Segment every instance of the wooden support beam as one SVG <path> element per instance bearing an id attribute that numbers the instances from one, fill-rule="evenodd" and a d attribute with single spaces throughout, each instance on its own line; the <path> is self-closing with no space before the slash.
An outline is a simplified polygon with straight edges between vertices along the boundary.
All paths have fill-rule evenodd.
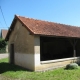
<path id="1" fill-rule="evenodd" d="M 76 57 L 76 45 L 78 40 L 73 39 L 75 40 L 73 41 L 72 41 L 69 39 L 70 42 L 73 47 L 73 57 Z"/>

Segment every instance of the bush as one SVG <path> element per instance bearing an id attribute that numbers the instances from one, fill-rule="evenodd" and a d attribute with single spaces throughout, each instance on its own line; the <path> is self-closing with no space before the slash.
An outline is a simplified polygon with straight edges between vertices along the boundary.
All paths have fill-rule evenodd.
<path id="1" fill-rule="evenodd" d="M 3 54 L 1 53 L 6 53 L 6 47 L 2 48 L 0 48 L 0 53 Z"/>
<path id="2" fill-rule="evenodd" d="M 0 53 L 5 53 L 6 51 L 6 47 L 7 43 L 4 39 L 0 38 Z"/>
<path id="3" fill-rule="evenodd" d="M 4 48 L 7 44 L 7 43 L 4 39 L 0 38 L 0 48 Z"/>
<path id="4" fill-rule="evenodd" d="M 66 67 L 66 69 L 78 69 L 78 67 L 79 67 L 77 63 L 70 63 L 72 64 L 68 64 Z"/>

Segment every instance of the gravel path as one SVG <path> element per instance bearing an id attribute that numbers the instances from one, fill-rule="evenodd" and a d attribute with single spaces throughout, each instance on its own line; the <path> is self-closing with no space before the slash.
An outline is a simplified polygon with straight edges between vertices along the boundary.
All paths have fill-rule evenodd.
<path id="1" fill-rule="evenodd" d="M 2 53 L 4 54 L 0 54 L 0 59 L 5 58 L 6 58 L 10 55 L 7 53 Z"/>

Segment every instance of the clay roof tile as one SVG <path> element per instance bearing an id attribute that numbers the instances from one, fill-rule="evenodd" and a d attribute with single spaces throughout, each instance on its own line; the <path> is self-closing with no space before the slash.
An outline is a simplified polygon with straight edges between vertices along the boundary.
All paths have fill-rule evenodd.
<path id="1" fill-rule="evenodd" d="M 44 35 L 49 35 L 56 36 L 60 36 L 73 37 L 80 37 L 80 27 L 79 27 L 68 25 L 57 23 L 45 21 L 35 19 L 23 17 L 21 16 L 16 16 L 21 22 L 25 24 L 28 29 L 35 34 Z"/>
<path id="2" fill-rule="evenodd" d="M 16 15 L 15 16 L 12 23 L 10 28 L 6 37 L 6 40 L 8 40 L 12 30 L 14 27 L 15 21 L 18 20 L 23 24 L 21 25 L 24 25 L 32 34 L 36 35 L 40 35 L 53 36 L 67 37 L 73 37 L 80 38 L 80 27 L 79 27 L 68 25 L 58 23 L 46 21 L 34 19 L 33 18 L 29 18 Z"/>

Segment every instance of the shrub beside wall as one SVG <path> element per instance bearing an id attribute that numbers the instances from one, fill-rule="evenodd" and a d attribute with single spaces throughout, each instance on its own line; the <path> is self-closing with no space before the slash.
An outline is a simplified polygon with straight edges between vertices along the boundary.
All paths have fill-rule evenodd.
<path id="1" fill-rule="evenodd" d="M 70 63 L 72 64 L 68 64 L 66 67 L 66 69 L 78 69 L 79 67 L 77 63 Z"/>
<path id="2" fill-rule="evenodd" d="M 4 39 L 0 38 L 0 53 L 6 53 L 6 47 L 7 43 Z"/>
<path id="3" fill-rule="evenodd" d="M 2 48 L 1 50 L 0 48 L 0 53 L 6 53 L 6 48 Z"/>

